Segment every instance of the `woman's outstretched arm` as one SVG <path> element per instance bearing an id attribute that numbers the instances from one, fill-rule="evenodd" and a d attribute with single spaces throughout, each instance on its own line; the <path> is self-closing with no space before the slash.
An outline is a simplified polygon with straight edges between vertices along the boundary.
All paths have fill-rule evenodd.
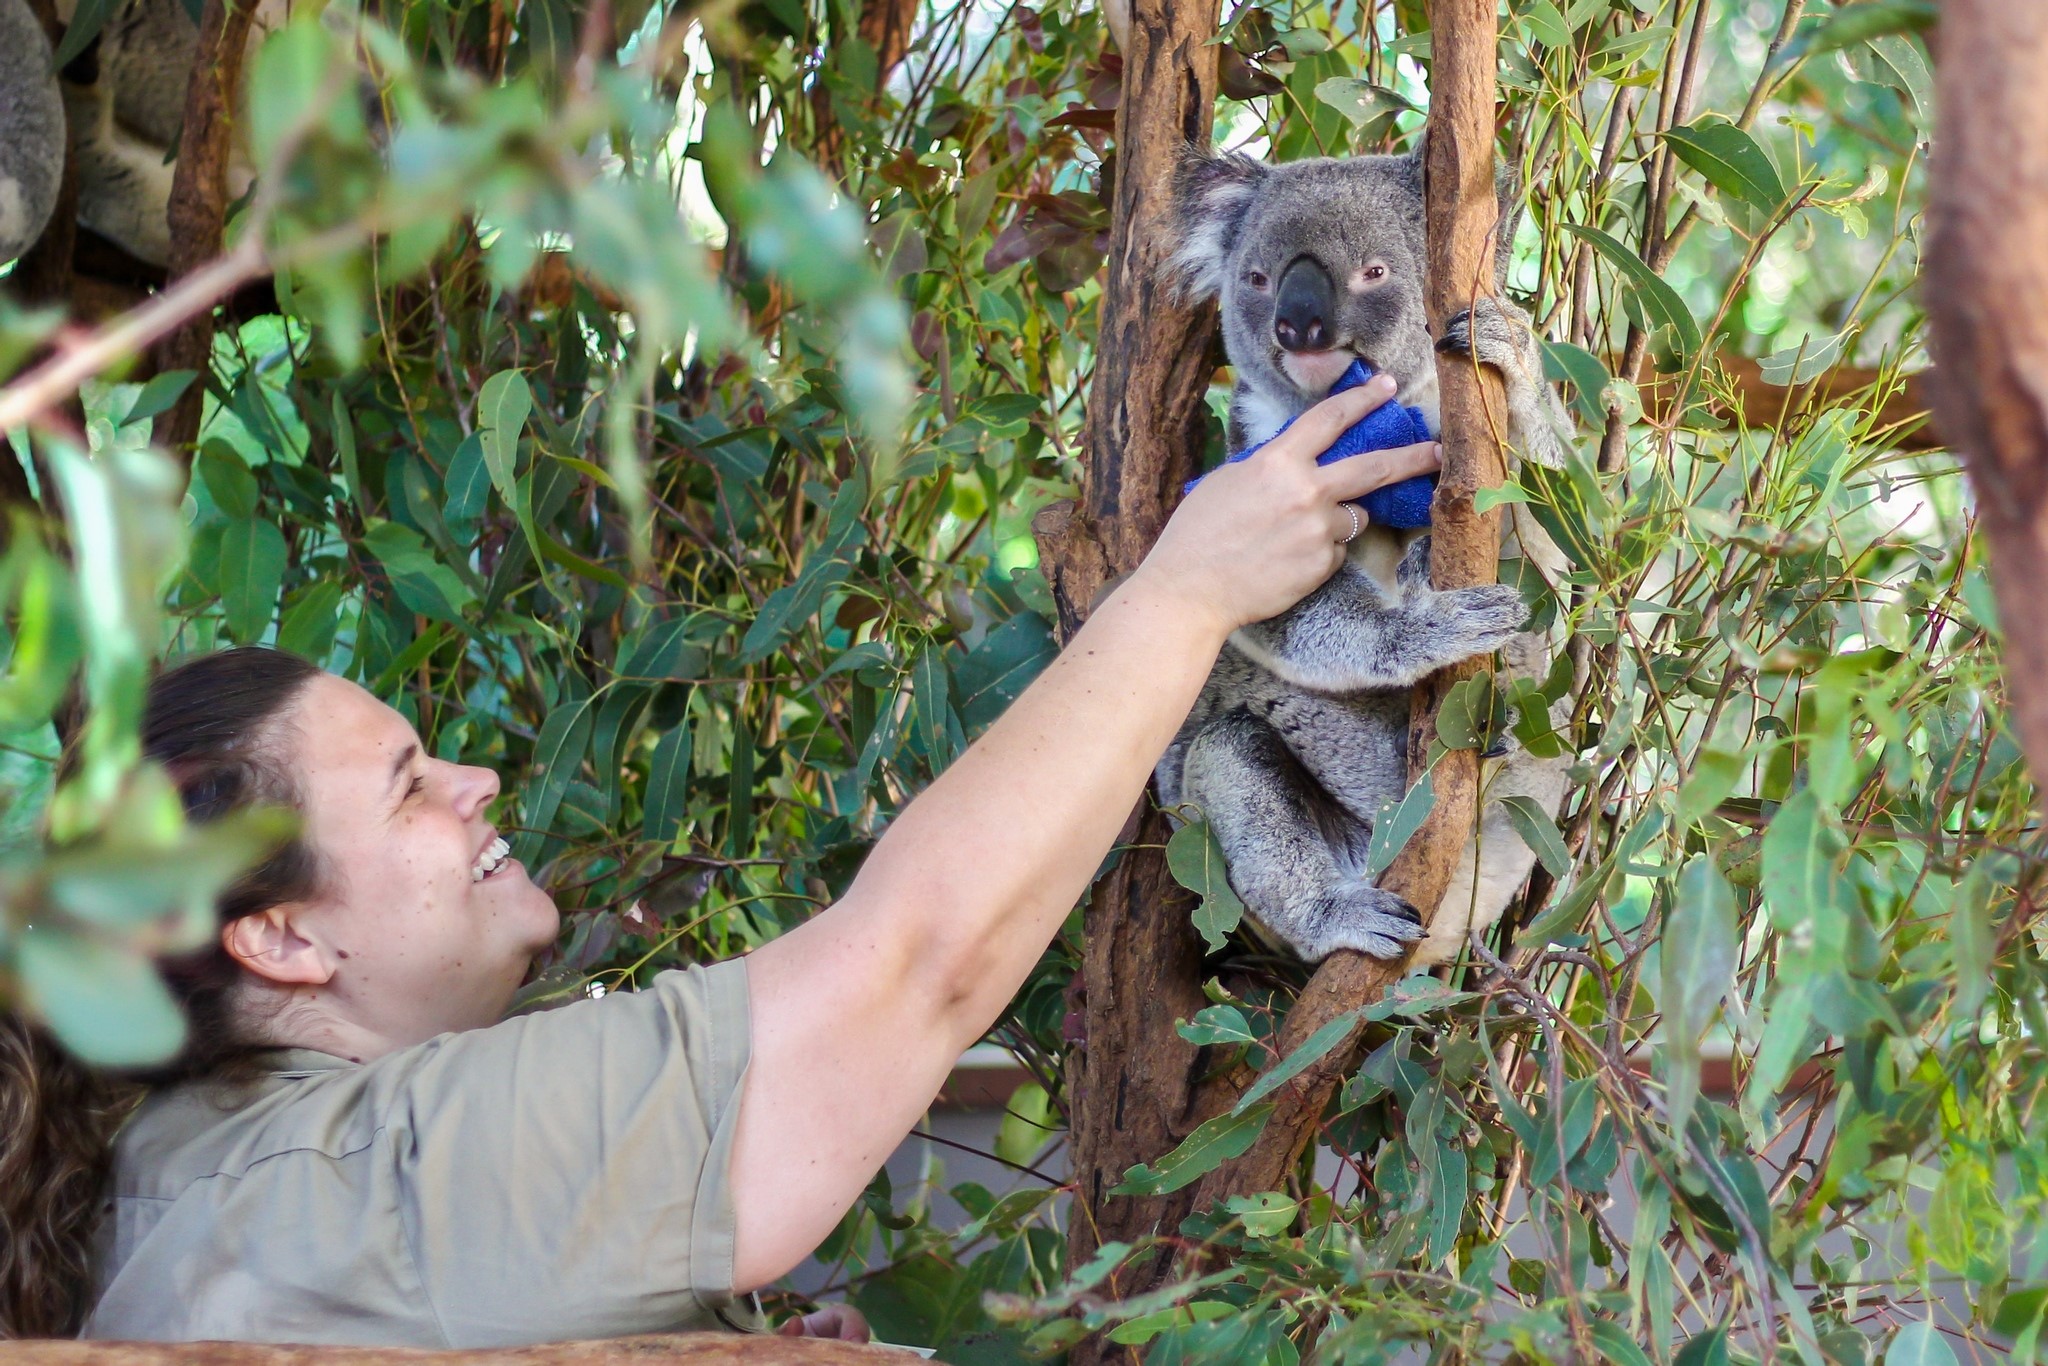
<path id="1" fill-rule="evenodd" d="M 815 1247 L 930 1104 L 962 1050 L 985 1031 L 1018 988 L 1102 861 L 1232 630 L 1282 611 L 1329 577 L 1343 556 L 1338 541 L 1353 525 L 1338 502 L 1434 468 L 1433 446 L 1370 453 L 1320 468 L 1313 460 L 1346 428 L 1391 395 L 1379 380 L 1323 402 L 1255 456 L 1210 475 L 1181 504 L 1141 568 L 1097 608 L 1084 627 L 1006 713 L 892 823 L 841 902 L 750 956 L 753 1043 L 732 1164 L 737 1219 L 736 1288 L 755 1288 L 786 1272 Z"/>

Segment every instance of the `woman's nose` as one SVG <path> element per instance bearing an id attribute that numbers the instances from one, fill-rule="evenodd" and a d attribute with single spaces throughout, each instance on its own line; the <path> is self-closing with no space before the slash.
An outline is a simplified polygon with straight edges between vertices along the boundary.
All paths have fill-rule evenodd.
<path id="1" fill-rule="evenodd" d="M 458 803 L 465 818 L 479 811 L 497 797 L 501 789 L 500 779 L 494 770 L 473 766 L 459 766 Z"/>

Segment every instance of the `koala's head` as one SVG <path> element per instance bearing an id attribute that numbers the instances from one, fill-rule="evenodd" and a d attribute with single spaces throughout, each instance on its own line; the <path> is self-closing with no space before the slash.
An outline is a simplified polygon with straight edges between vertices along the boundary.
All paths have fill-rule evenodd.
<path id="1" fill-rule="evenodd" d="M 1433 352 L 1423 304 L 1424 208 L 1420 155 L 1305 160 L 1272 167 L 1240 155 L 1218 155 L 1190 146 L 1176 170 L 1174 224 L 1177 239 L 1170 266 L 1188 297 L 1219 299 L 1226 349 L 1243 389 L 1296 410 L 1323 396 L 1356 356 L 1400 381 L 1404 390 L 1433 373 Z"/>

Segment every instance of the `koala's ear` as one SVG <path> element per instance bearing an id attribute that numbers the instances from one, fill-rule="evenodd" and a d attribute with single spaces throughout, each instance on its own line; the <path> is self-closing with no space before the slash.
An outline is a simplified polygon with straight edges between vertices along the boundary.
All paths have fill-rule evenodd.
<path id="1" fill-rule="evenodd" d="M 1184 148 L 1174 171 L 1171 229 L 1175 241 L 1165 269 L 1185 299 L 1198 300 L 1218 296 L 1225 282 L 1226 263 L 1247 212 L 1272 172 L 1268 167 L 1239 153 L 1216 154 L 1192 142 Z"/>

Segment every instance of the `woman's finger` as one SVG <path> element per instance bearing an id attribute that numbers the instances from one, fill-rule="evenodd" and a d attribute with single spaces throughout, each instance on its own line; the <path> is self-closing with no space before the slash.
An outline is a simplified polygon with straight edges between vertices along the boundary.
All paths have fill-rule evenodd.
<path id="1" fill-rule="evenodd" d="M 1425 442 L 1409 446 L 1366 452 L 1329 463 L 1317 472 L 1326 491 L 1337 501 L 1354 499 L 1390 484 L 1436 471 L 1441 466 L 1441 444 L 1434 442 Z"/>
<path id="2" fill-rule="evenodd" d="M 1343 432 L 1393 397 L 1397 385 L 1389 376 L 1377 375 L 1364 385 L 1328 397 L 1297 418 L 1286 430 L 1268 442 L 1258 454 L 1272 454 L 1275 458 L 1312 460 L 1325 452 Z"/>

